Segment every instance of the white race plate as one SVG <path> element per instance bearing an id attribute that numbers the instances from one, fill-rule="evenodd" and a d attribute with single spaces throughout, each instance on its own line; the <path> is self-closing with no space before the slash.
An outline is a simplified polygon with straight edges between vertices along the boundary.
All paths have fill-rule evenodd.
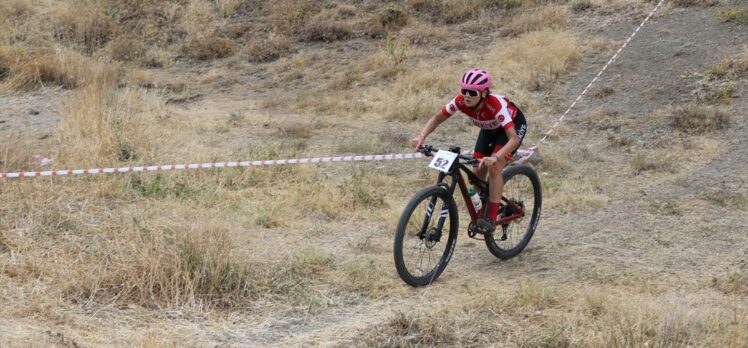
<path id="1" fill-rule="evenodd" d="M 448 151 L 440 150 L 435 155 L 429 166 L 431 168 L 447 173 L 451 167 L 452 164 L 456 158 L 457 158 L 458 154 L 453 152 Z"/>

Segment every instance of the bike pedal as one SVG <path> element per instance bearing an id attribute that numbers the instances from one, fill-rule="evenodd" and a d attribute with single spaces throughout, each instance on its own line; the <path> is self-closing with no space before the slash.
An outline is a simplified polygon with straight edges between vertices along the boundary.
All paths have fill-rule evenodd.
<path id="1" fill-rule="evenodd" d="M 489 219 L 482 218 L 477 220 L 477 226 L 480 231 L 484 234 L 488 233 L 492 233 L 495 231 L 496 227 L 495 223 Z"/>

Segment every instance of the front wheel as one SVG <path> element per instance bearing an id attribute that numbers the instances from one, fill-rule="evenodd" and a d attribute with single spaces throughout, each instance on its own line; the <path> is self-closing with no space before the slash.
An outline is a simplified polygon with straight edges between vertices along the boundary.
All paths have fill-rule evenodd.
<path id="1" fill-rule="evenodd" d="M 435 281 L 443 271 L 451 258 L 456 242 L 458 227 L 458 214 L 456 204 L 445 187 L 433 186 L 420 190 L 405 207 L 398 224 L 394 244 L 394 262 L 399 275 L 407 284 L 418 287 L 428 285 Z"/>
<path id="2" fill-rule="evenodd" d="M 492 254 L 501 259 L 508 259 L 517 255 L 526 247 L 533 235 L 539 221 L 542 202 L 542 194 L 540 180 L 534 169 L 527 165 L 517 165 L 509 167 L 503 172 L 504 186 L 504 192 L 502 196 L 522 207 L 525 213 L 524 217 L 510 222 L 504 225 L 498 225 L 493 233 L 488 233 L 484 236 L 487 247 Z M 503 205 L 501 217 L 511 216 L 516 213 L 510 207 Z"/>

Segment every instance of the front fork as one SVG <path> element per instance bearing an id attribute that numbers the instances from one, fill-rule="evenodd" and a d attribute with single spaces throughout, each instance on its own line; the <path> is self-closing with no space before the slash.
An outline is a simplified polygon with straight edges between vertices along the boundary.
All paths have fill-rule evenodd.
<path id="1" fill-rule="evenodd" d="M 440 240 L 444 224 L 449 213 L 449 202 L 445 200 L 442 205 L 440 212 L 438 221 L 433 234 L 430 234 L 427 230 L 435 208 L 437 199 L 437 195 L 431 198 L 428 206 L 426 216 L 422 225 L 420 238 L 422 239 L 428 236 L 430 241 L 438 241 Z M 446 186 L 443 182 L 447 174 L 440 172 L 437 180 L 436 185 L 442 187 Z M 448 187 L 448 196 L 451 197 L 457 183 L 457 180 L 452 180 Z"/>

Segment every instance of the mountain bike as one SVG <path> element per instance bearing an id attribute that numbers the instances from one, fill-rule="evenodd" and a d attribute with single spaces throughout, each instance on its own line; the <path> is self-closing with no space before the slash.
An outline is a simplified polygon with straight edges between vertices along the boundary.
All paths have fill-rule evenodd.
<path id="1" fill-rule="evenodd" d="M 487 208 L 482 209 L 482 215 L 478 216 L 468 193 L 463 173 L 477 190 L 485 208 L 490 184 L 479 177 L 467 167 L 479 164 L 479 160 L 472 156 L 460 154 L 460 147 L 452 147 L 445 151 L 426 145 L 419 151 L 425 155 L 434 157 L 429 166 L 440 171 L 435 184 L 424 188 L 417 192 L 405 207 L 398 224 L 394 242 L 394 261 L 399 276 L 408 284 L 416 287 L 428 285 L 435 281 L 445 269 L 453 253 L 457 238 L 459 222 L 457 205 L 454 197 L 455 189 L 459 187 L 470 217 L 467 233 L 470 238 L 484 240 L 489 252 L 501 259 L 509 259 L 517 255 L 526 247 L 533 235 L 540 218 L 542 199 L 540 180 L 535 170 L 528 164 L 509 163 L 503 170 L 504 190 L 501 199 L 500 212 L 493 230 L 478 222 L 480 218 L 488 218 Z"/>

